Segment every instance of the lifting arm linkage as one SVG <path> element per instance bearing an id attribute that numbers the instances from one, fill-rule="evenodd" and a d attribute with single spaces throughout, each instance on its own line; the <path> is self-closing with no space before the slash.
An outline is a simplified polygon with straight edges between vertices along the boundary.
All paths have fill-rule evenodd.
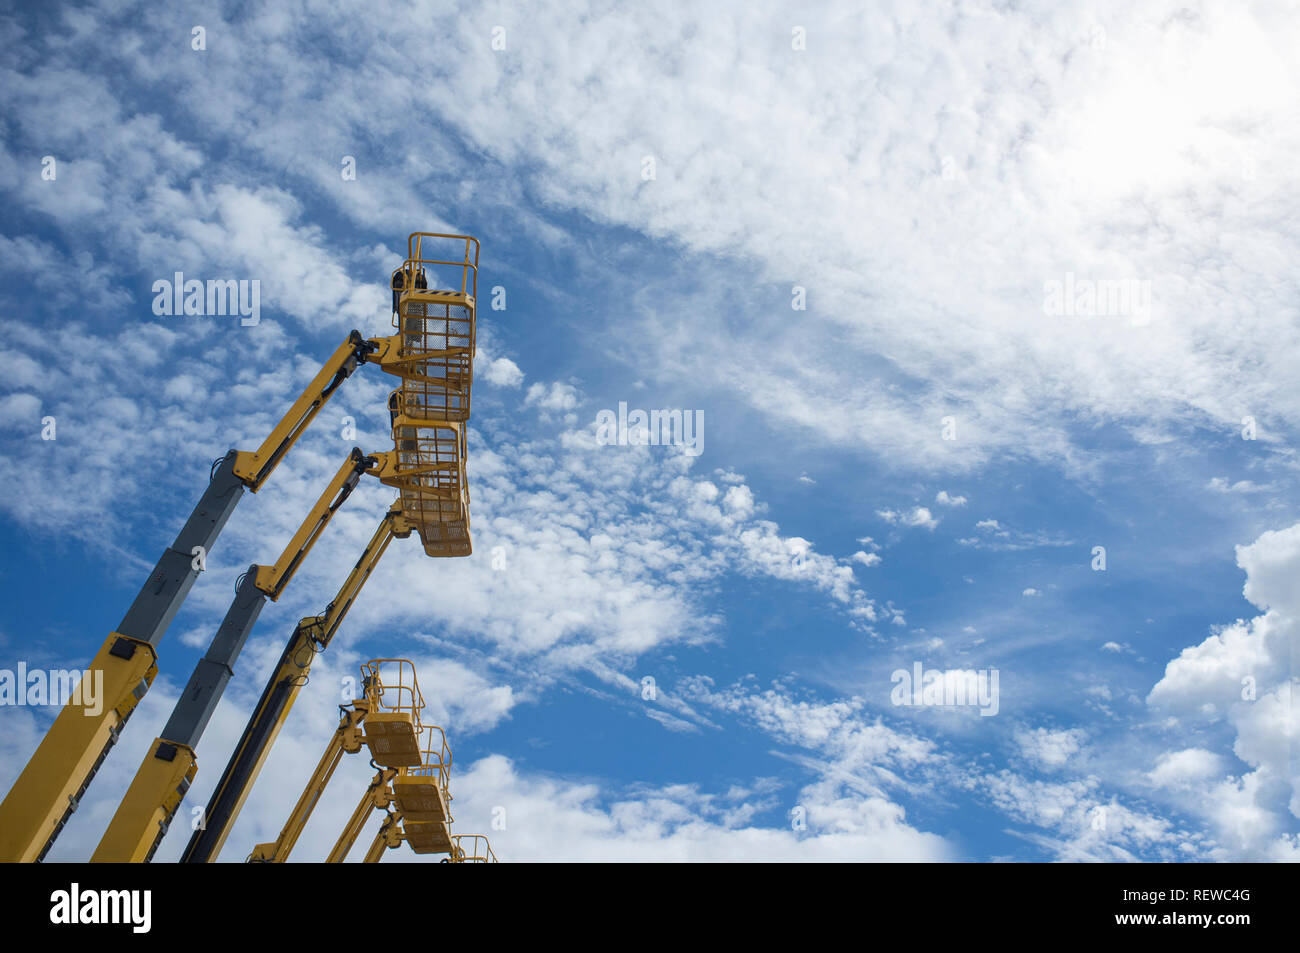
<path id="1" fill-rule="evenodd" d="M 365 472 L 378 462 L 354 448 L 273 567 L 251 566 L 238 583 L 236 595 L 206 653 L 195 668 L 162 733 L 147 754 L 92 858 L 92 862 L 146 862 L 151 859 L 197 772 L 195 748 L 231 677 L 236 660 L 267 598 L 277 599 L 332 517 Z"/>
<path id="2" fill-rule="evenodd" d="M 0 862 L 26 862 L 42 860 L 75 809 L 156 674 L 156 649 L 246 488 L 257 491 L 333 392 L 378 346 L 353 330 L 258 450 L 252 454 L 232 450 L 213 467 L 209 485 L 171 547 L 164 552 L 119 626 L 105 641 L 89 666 L 90 673 L 103 673 L 104 689 L 101 705 L 94 711 L 74 700 L 66 704 L 0 806 Z"/>
<path id="3" fill-rule="evenodd" d="M 363 744 L 360 726 L 368 710 L 367 702 L 362 701 L 349 708 L 341 706 L 342 714 L 339 725 L 276 841 L 257 845 L 248 860 L 252 862 L 284 863 L 288 857 L 331 778 L 344 753 L 357 753 Z"/>
<path id="4" fill-rule="evenodd" d="M 345 858 L 363 829 L 372 811 L 376 809 L 385 810 L 393 801 L 392 781 L 398 774 L 398 769 L 389 767 L 379 767 L 376 774 L 370 783 L 338 839 L 326 859 L 326 863 L 341 863 Z"/>
<path id="5" fill-rule="evenodd" d="M 388 511 L 343 585 L 322 615 L 303 618 L 298 624 L 269 680 L 211 797 L 202 826 L 193 833 L 181 861 L 199 863 L 215 861 L 301 689 L 306 683 L 316 654 L 325 650 L 357 596 L 394 537 L 405 538 L 412 531 L 398 504 Z"/>
<path id="6" fill-rule="evenodd" d="M 234 472 L 254 493 L 258 490 L 342 382 L 379 347 L 378 343 L 365 339 L 354 329 L 339 347 L 257 450 L 252 452 L 238 452 Z"/>
<path id="7" fill-rule="evenodd" d="M 399 847 L 403 838 L 403 833 L 401 825 L 401 814 L 390 810 L 386 815 L 372 842 L 363 860 L 364 863 L 376 863 L 380 861 L 385 850 Z"/>

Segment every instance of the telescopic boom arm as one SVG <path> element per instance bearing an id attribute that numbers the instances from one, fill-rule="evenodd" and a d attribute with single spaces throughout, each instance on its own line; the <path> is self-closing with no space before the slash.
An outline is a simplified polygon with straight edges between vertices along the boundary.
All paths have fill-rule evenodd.
<path id="1" fill-rule="evenodd" d="M 315 655 L 325 650 L 393 538 L 406 538 L 413 530 L 398 504 L 387 513 L 339 591 L 321 615 L 302 618 L 290 638 L 212 795 L 203 824 L 193 833 L 182 857 L 183 862 L 205 863 L 215 861 L 302 687 L 306 684 Z"/>
<path id="2" fill-rule="evenodd" d="M 377 460 L 354 448 L 273 566 L 251 566 L 239 581 L 233 601 L 204 658 L 200 660 L 160 736 L 151 747 L 93 856 L 91 862 L 143 862 L 151 859 L 166 832 L 197 771 L 195 749 L 233 673 L 233 667 L 267 599 L 277 600 L 335 513 L 356 486 L 363 474 L 377 465 Z"/>
<path id="3" fill-rule="evenodd" d="M 368 341 L 354 330 L 327 362 L 256 452 L 231 451 L 214 465 L 208 486 L 171 547 L 164 552 L 117 629 L 110 634 L 91 662 L 90 671 L 104 673 L 103 703 L 96 712 L 74 700 L 66 704 L 0 806 L 0 862 L 26 862 L 42 860 L 74 811 L 133 711 L 147 692 L 157 672 L 157 647 L 246 488 L 256 493 L 341 383 L 376 350 L 392 348 L 378 341 Z"/>
<path id="4" fill-rule="evenodd" d="M 372 765 L 379 772 L 329 859 L 341 859 L 354 842 L 373 806 L 387 807 L 392 797 L 392 782 L 404 767 L 423 764 L 420 736 L 424 730 L 418 714 L 425 706 L 411 661 L 403 659 L 374 659 L 362 665 L 362 697 L 340 706 L 341 718 L 318 764 L 275 842 L 258 844 L 248 858 L 250 862 L 284 863 L 291 853 L 344 754 L 357 754 L 365 745 L 370 751 Z"/>

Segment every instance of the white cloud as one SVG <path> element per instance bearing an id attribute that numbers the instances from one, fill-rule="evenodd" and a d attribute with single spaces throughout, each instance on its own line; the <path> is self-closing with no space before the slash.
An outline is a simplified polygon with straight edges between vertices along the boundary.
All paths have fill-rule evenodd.
<path id="1" fill-rule="evenodd" d="M 1180 829 L 1167 820 L 1144 812 L 1102 792 L 1095 777 L 1060 781 L 1030 779 L 1008 770 L 962 777 L 959 782 L 981 794 L 1012 820 L 1054 832 L 1054 837 L 1028 833 L 1023 837 L 1064 862 L 1134 862 L 1154 852 L 1165 860 L 1187 859 L 1182 848 L 1198 849 L 1201 843 L 1195 835 Z"/>
<path id="2" fill-rule="evenodd" d="M 1179 751 L 1163 753 L 1159 758 L 1156 766 L 1148 775 L 1150 782 L 1158 787 L 1176 788 L 1217 778 L 1224 773 L 1225 765 L 1222 757 L 1203 748 L 1189 748 Z"/>
<path id="3" fill-rule="evenodd" d="M 837 797 L 833 790 L 812 785 L 799 795 L 806 814 L 807 831 L 795 832 L 787 821 L 774 826 L 754 823 L 756 812 L 787 806 L 768 795 L 739 787 L 717 796 L 686 784 L 614 792 L 601 786 L 527 774 L 505 757 L 492 756 L 476 762 L 457 778 L 457 830 L 486 832 L 503 862 L 598 861 L 602 862 L 845 861 L 938 861 L 958 859 L 956 853 L 943 839 L 907 825 L 901 808 L 882 798 Z M 504 809 L 505 830 L 492 831 L 493 809 Z"/>
<path id="4" fill-rule="evenodd" d="M 1194 853 L 1204 848 L 1204 838 L 1105 793 L 1100 780 L 1090 772 L 1079 778 L 1033 779 L 1007 769 L 992 769 L 985 763 L 968 763 L 939 744 L 889 725 L 856 697 L 825 703 L 796 700 L 784 687 L 759 691 L 739 686 L 717 691 L 709 678 L 689 679 L 685 694 L 700 703 L 739 716 L 770 734 L 775 742 L 807 749 L 811 756 L 793 759 L 819 776 L 804 792 L 817 792 L 820 800 L 847 806 L 865 799 L 884 800 L 890 789 L 952 790 L 979 797 L 1017 824 L 1029 824 L 1047 833 L 1021 834 L 1060 861 L 1133 861 L 1153 854 L 1167 860 L 1186 859 L 1186 846 Z M 1039 770 L 1061 772 L 1084 759 L 1087 734 L 1081 729 L 1017 728 L 1011 739 L 1027 764 Z M 853 792 L 854 801 L 842 800 L 844 792 Z"/>
<path id="5" fill-rule="evenodd" d="M 961 507 L 966 505 L 968 501 L 965 496 L 951 496 L 946 490 L 940 490 L 936 496 L 935 501 L 940 505 L 951 507 Z"/>
<path id="6" fill-rule="evenodd" d="M 1049 729 L 1040 727 L 1032 730 L 1026 729 L 1017 730 L 1015 740 L 1023 757 L 1038 768 L 1051 769 L 1060 768 L 1078 753 L 1087 737 L 1082 729 Z"/>
<path id="7" fill-rule="evenodd" d="M 1226 478 L 1216 477 L 1211 479 L 1207 485 L 1208 489 L 1221 493 L 1253 493 L 1273 491 L 1277 488 L 1273 485 L 1261 485 L 1248 480 L 1242 480 L 1230 483 Z"/>
<path id="8" fill-rule="evenodd" d="M 1292 753 L 1300 736 L 1300 710 L 1290 703 L 1292 648 L 1300 638 L 1300 601 L 1294 581 L 1300 574 L 1300 523 L 1286 529 L 1264 532 L 1253 544 L 1237 547 L 1237 562 L 1247 575 L 1243 592 L 1263 613 L 1218 629 L 1201 643 L 1185 649 L 1171 662 L 1146 699 L 1152 711 L 1168 716 L 1172 725 L 1222 724 L 1236 733 L 1231 753 L 1249 769 L 1238 774 L 1220 761 L 1211 776 L 1205 756 L 1174 752 L 1164 755 L 1153 773 L 1153 782 L 1194 788 L 1187 794 L 1187 809 L 1206 817 L 1218 835 L 1220 855 L 1237 859 L 1275 860 L 1300 856 L 1296 835 L 1300 813 L 1300 770 Z"/>
<path id="9" fill-rule="evenodd" d="M 571 410 L 577 406 L 578 400 L 577 390 L 571 385 L 561 382 L 552 382 L 549 387 L 539 382 L 531 385 L 528 389 L 525 400 L 525 405 L 530 406 L 535 405 L 550 411 L 562 412 Z"/>
<path id="10" fill-rule="evenodd" d="M 0 398 L 0 427 L 11 430 L 26 431 L 30 434 L 39 434 L 42 428 L 41 417 L 41 402 L 35 395 L 24 393 L 12 393 Z"/>
<path id="11" fill-rule="evenodd" d="M 659 709 L 649 708 L 645 712 L 646 716 L 659 723 L 669 731 L 681 733 L 700 733 L 700 728 L 691 722 Z"/>
<path id="12" fill-rule="evenodd" d="M 305 322 L 382 315 L 382 290 L 353 286 L 311 229 L 298 223 L 290 188 L 324 201 L 353 224 L 387 230 L 395 213 L 441 227 L 437 188 L 486 165 L 494 182 L 483 191 L 544 246 L 572 251 L 581 244 L 517 200 L 525 190 L 550 206 L 668 240 L 687 252 L 753 263 L 740 287 L 795 273 L 815 291 L 821 331 L 798 348 L 772 350 L 775 318 L 709 328 L 679 288 L 639 312 L 644 340 L 637 380 L 655 371 L 713 383 L 786 424 L 906 467 L 966 467 L 1016 454 L 1087 472 L 1106 451 L 1075 444 L 1074 422 L 1109 418 L 1151 446 L 1185 423 L 1236 431 L 1243 407 L 1266 408 L 1265 445 L 1299 414 L 1286 371 L 1298 363 L 1286 305 L 1293 295 L 1265 249 L 1294 248 L 1296 237 L 1259 200 L 1278 194 L 1297 133 L 1295 67 L 1269 40 L 1293 29 L 1291 11 L 1217 8 L 1196 19 L 1169 17 L 1159 1 L 1113 12 L 1109 35 L 1156 56 L 1098 55 L 1069 10 L 1010 15 L 991 33 L 954 11 L 940 17 L 887 7 L 850 13 L 826 8 L 804 21 L 817 50 L 792 56 L 787 38 L 718 10 L 625 10 L 617 18 L 589 15 L 585 4 L 513 14 L 513 33 L 536 41 L 512 46 L 508 63 L 484 54 L 481 25 L 454 17 L 441 45 L 437 85 L 408 82 L 421 38 L 384 32 L 395 11 L 280 13 L 222 25 L 234 42 L 195 58 L 116 57 L 122 82 L 109 88 L 87 69 L 85 54 L 103 39 L 66 15 L 64 37 L 30 74 L 7 71 L 4 88 L 15 131 L 68 153 L 59 189 L 24 175 L 10 196 L 75 231 L 90 223 L 150 262 L 220 260 L 265 276 L 277 304 Z M 1157 312 L 1149 323 L 1071 321 L 1044 315 L 1043 284 L 1066 274 L 1151 281 Z M 304 58 L 283 55 L 285 37 L 303 22 L 344 33 L 365 68 L 317 75 Z M 208 143 L 241 142 L 240 156 L 281 177 L 284 192 L 247 182 L 189 188 L 196 170 L 226 175 L 202 149 Z M 118 49 L 148 48 L 185 25 L 179 11 L 118 30 Z M 165 105 L 191 118 L 183 137 L 124 93 L 134 85 L 165 92 Z M 468 142 L 469 160 L 406 121 L 415 113 Z M 334 159 L 376 140 L 356 181 L 341 182 Z M 1215 317 L 1244 299 L 1262 324 L 1250 335 Z M 863 360 L 879 361 L 887 384 L 906 379 L 909 387 L 861 386 Z M 1135 189 L 1153 214 L 1115 232 Z M 962 439 L 942 441 L 937 421 L 958 410 Z M 790 121 L 802 132 L 772 149 L 770 123 Z M 1127 141 L 1129 161 L 1118 165 L 1097 143 Z M 642 182 L 639 161 L 648 151 L 659 159 L 656 181 Z M 1209 258 L 1227 262 L 1213 282 L 1197 266 Z M 1176 247 L 1150 239 L 1168 226 L 1183 237 Z M 1257 370 L 1241 381 L 1211 370 L 1226 366 Z M 1258 235 L 1224 250 L 1221 234 Z M 302 161 L 302 141 L 331 161 Z M 890 44 L 862 47 L 860 36 L 893 36 Z M 82 158 L 86 141 L 103 143 L 102 155 Z M 1034 96 L 1021 96 L 1023 75 L 1035 75 Z M 968 275 L 968 282 L 934 282 L 937 273 Z M 624 95 L 630 76 L 645 95 Z M 499 103 L 489 117 L 473 104 Z"/>
<path id="13" fill-rule="evenodd" d="M 512 360 L 503 357 L 492 360 L 488 363 L 481 376 L 491 384 L 502 387 L 518 387 L 523 382 L 524 374 Z"/>
<path id="14" fill-rule="evenodd" d="M 958 538 L 958 544 L 978 549 L 996 551 L 1016 551 L 1044 547 L 1065 547 L 1074 545 L 1073 541 L 1059 534 L 1048 533 L 1044 531 L 1024 532 L 1005 527 L 997 519 L 983 519 L 975 524 L 977 536 Z"/>
<path id="15" fill-rule="evenodd" d="M 876 511 L 876 515 L 887 523 L 909 527 L 922 527 L 928 530 L 932 530 L 938 525 L 939 521 L 927 507 L 917 506 L 908 511 L 897 511 L 889 509 Z"/>

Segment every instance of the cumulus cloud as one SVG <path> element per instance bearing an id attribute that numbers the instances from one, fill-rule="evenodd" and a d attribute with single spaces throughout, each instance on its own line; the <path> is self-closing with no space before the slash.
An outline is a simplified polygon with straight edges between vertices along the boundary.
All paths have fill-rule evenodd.
<path id="1" fill-rule="evenodd" d="M 1258 616 L 1223 626 L 1199 644 L 1186 648 L 1170 662 L 1146 699 L 1151 709 L 1180 723 L 1220 725 L 1233 733 L 1231 766 L 1214 756 L 1184 751 L 1164 755 L 1152 774 L 1153 783 L 1193 790 L 1187 804 L 1210 822 L 1220 840 L 1222 856 L 1262 860 L 1300 857 L 1300 762 L 1293 756 L 1300 736 L 1300 713 L 1290 700 L 1294 646 L 1300 638 L 1300 601 L 1294 581 L 1300 573 L 1300 523 L 1282 530 L 1265 532 L 1251 544 L 1237 547 L 1237 562 L 1247 576 L 1243 594 L 1262 611 Z"/>
<path id="2" fill-rule="evenodd" d="M 530 386 L 525 397 L 525 404 L 529 406 L 535 405 L 545 410 L 560 412 L 569 411 L 575 408 L 578 402 L 578 395 L 576 390 L 572 385 L 561 382 L 552 382 L 549 387 L 539 382 Z"/>
<path id="3" fill-rule="evenodd" d="M 1156 766 L 1148 775 L 1152 784 L 1158 787 L 1171 788 L 1178 788 L 1200 783 L 1221 776 L 1224 772 L 1225 766 L 1222 756 L 1203 748 L 1189 748 L 1179 751 L 1162 753 L 1159 757 Z"/>
<path id="4" fill-rule="evenodd" d="M 511 359 L 502 357 L 490 361 L 480 376 L 493 385 L 503 387 L 519 387 L 525 375 Z"/>
<path id="5" fill-rule="evenodd" d="M 460 829 L 489 832 L 495 849 L 504 861 L 608 861 L 736 862 L 781 860 L 791 862 L 864 861 L 940 861 L 957 859 L 957 853 L 942 838 L 907 825 L 902 809 L 882 798 L 844 797 L 825 787 L 811 786 L 800 794 L 805 827 L 797 832 L 785 817 L 776 824 L 757 822 L 755 813 L 785 806 L 763 792 L 763 786 L 734 788 L 720 794 L 707 794 L 691 784 L 623 790 L 529 774 L 502 756 L 491 756 L 474 763 L 457 780 L 457 819 Z M 490 830 L 495 811 L 507 821 L 504 831 Z"/>

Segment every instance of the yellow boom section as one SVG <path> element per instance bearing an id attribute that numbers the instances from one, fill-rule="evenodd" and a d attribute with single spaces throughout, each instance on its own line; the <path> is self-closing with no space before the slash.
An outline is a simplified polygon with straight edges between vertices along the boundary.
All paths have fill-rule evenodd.
<path id="1" fill-rule="evenodd" d="M 233 666 L 267 598 L 277 600 L 299 566 L 366 470 L 375 466 L 375 459 L 354 448 L 311 510 L 273 567 L 253 566 L 241 580 L 232 603 L 204 658 L 199 662 L 161 734 L 147 754 L 92 857 L 92 862 L 138 862 L 152 859 L 197 771 L 196 756 L 197 745 L 233 671 Z"/>
<path id="2" fill-rule="evenodd" d="M 342 343 L 255 452 L 237 451 L 234 469 L 236 476 L 255 492 L 263 485 L 278 464 L 293 446 L 337 388 L 366 357 L 380 346 L 377 342 L 363 340 L 358 332 L 353 331 L 347 340 Z"/>
<path id="3" fill-rule="evenodd" d="M 103 709 L 93 712 L 75 699 L 66 704 L 0 806 L 0 863 L 42 860 L 74 811 L 154 677 L 158 645 L 246 488 L 256 493 L 331 396 L 356 367 L 382 346 L 353 331 L 336 350 L 256 452 L 231 451 L 213 465 L 207 488 L 172 545 L 163 554 L 122 621 L 109 636 L 93 660 L 88 675 L 104 678 L 106 692 Z"/>
<path id="4" fill-rule="evenodd" d="M 302 618 L 283 652 L 209 802 L 204 825 L 193 833 L 182 857 L 182 862 L 210 862 L 215 861 L 302 687 L 307 681 L 315 656 L 326 649 L 354 601 L 393 539 L 409 536 L 412 528 L 396 505 L 388 511 L 347 578 L 323 614 Z"/>
<path id="5" fill-rule="evenodd" d="M 213 466 L 208 487 L 172 546 L 166 550 L 120 625 L 109 636 L 92 662 L 90 675 L 104 679 L 104 706 L 93 711 L 75 698 L 65 706 L 0 807 L 0 862 L 41 860 L 66 823 L 157 673 L 156 648 L 245 489 L 257 493 L 343 381 L 362 363 L 375 363 L 401 380 L 389 401 L 394 450 L 367 458 L 358 470 L 355 450 L 349 477 L 331 484 L 339 496 L 327 491 L 273 566 L 253 566 L 238 587 L 236 601 L 120 807 L 94 859 L 140 860 L 151 857 L 195 775 L 195 746 L 264 599 L 277 600 L 362 471 L 371 471 L 400 493 L 383 542 L 374 541 L 324 615 L 303 620 L 276 675 L 284 684 L 274 714 L 260 706 L 249 726 L 262 733 L 251 747 L 237 749 L 242 779 L 224 803 L 234 818 L 301 684 L 285 666 L 307 671 L 298 661 L 328 642 L 390 539 L 417 531 L 428 556 L 470 556 L 466 437 L 475 350 L 479 241 L 471 236 L 420 232 L 409 235 L 406 260 L 392 275 L 394 335 L 368 340 L 352 330 L 254 452 L 232 450 Z M 376 710 L 372 730 L 377 744 L 393 713 Z M 412 742 L 407 757 L 406 767 L 418 767 L 421 753 Z M 384 843 L 407 836 L 394 821 Z"/>
<path id="6" fill-rule="evenodd" d="M 330 860 L 340 860 L 352 846 L 372 808 L 386 808 L 391 799 L 391 781 L 402 767 L 422 763 L 420 712 L 426 707 L 411 661 L 403 659 L 373 659 L 362 666 L 361 673 L 364 696 L 343 709 L 341 721 L 276 841 L 255 846 L 249 861 L 280 863 L 287 860 L 344 753 L 355 753 L 366 747 L 378 772 L 330 854 Z"/>

